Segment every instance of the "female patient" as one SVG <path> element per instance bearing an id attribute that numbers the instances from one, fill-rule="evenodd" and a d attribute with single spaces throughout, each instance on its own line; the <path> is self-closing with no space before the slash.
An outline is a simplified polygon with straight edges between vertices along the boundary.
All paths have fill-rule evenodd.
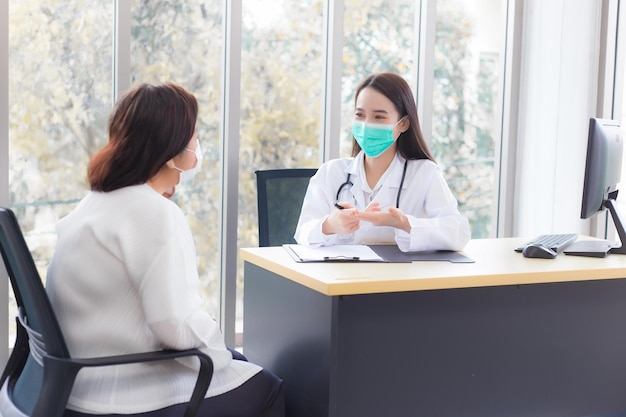
<path id="1" fill-rule="evenodd" d="M 282 380 L 256 365 L 242 360 L 234 360 L 231 352 L 226 347 L 218 325 L 202 308 L 203 302 L 199 294 L 195 246 L 189 227 L 180 208 L 168 198 L 179 182 L 191 179 L 200 167 L 201 157 L 200 144 L 195 131 L 198 108 L 196 98 L 177 85 L 167 83 L 159 85 L 141 85 L 129 91 L 117 103 L 108 121 L 109 143 L 89 162 L 88 179 L 91 190 L 71 213 L 57 224 L 58 242 L 48 270 L 47 290 L 73 357 L 92 357 L 142 352 L 167 348 L 176 349 L 199 348 L 212 358 L 215 372 L 206 397 L 199 412 L 199 416 L 283 416 Z M 67 416 L 138 414 L 144 417 L 182 416 L 196 380 L 197 374 L 193 361 L 170 361 L 81 370 L 78 376 L 68 404 Z"/>
<path id="2" fill-rule="evenodd" d="M 425 142 L 419 125 L 416 105 L 410 87 L 402 77 L 391 72 L 368 76 L 356 89 L 355 99 L 352 158 L 337 159 L 324 163 L 310 180 L 295 235 L 296 242 L 304 245 L 317 246 L 351 243 L 370 244 L 395 242 L 402 251 L 417 251 L 437 249 L 462 250 L 470 238 L 470 231 L 467 219 L 458 212 L 457 203 Z"/>

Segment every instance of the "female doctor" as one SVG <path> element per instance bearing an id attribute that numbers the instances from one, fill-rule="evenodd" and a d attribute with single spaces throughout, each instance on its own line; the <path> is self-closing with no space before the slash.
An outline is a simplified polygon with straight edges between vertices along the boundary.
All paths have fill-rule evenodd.
<path id="1" fill-rule="evenodd" d="M 431 250 L 462 250 L 472 236 L 467 219 L 458 212 L 456 199 L 452 194 L 421 133 L 416 106 L 411 89 L 403 78 L 393 73 L 381 73 L 368 76 L 358 87 L 355 96 L 352 157 L 333 160 L 324 163 L 310 180 L 295 233 L 295 239 L 300 244 L 315 247 L 339 244 L 363 244 L 396 243 L 403 252 Z"/>

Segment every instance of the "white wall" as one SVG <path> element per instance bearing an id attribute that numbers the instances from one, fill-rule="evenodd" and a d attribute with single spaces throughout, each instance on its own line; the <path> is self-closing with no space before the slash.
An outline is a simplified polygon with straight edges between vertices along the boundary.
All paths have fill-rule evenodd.
<path id="1" fill-rule="evenodd" d="M 599 50 L 600 8 L 601 2 L 585 0 L 526 0 L 524 8 L 523 39 L 518 137 L 515 209 L 516 217 L 513 224 L 513 235 L 518 236 L 532 236 L 548 233 L 589 233 L 588 221 L 580 221 L 580 202 L 582 193 L 588 124 L 589 118 L 595 115 Z"/>

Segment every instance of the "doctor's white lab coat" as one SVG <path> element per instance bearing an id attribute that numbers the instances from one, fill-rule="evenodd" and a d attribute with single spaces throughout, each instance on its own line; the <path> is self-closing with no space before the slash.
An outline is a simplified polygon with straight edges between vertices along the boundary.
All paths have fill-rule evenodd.
<path id="1" fill-rule="evenodd" d="M 386 210 L 391 206 L 395 207 L 402 176 L 405 160 L 398 154 L 373 190 L 368 185 L 364 175 L 363 151 L 354 158 L 335 159 L 324 163 L 311 179 L 304 199 L 301 213 L 295 234 L 296 241 L 300 244 L 315 247 L 339 244 L 365 244 L 396 243 L 403 252 L 431 250 L 462 250 L 470 239 L 471 235 L 468 220 L 459 213 L 456 200 L 452 194 L 438 165 L 429 160 L 409 160 L 405 178 L 400 195 L 399 207 L 408 218 L 411 228 L 410 233 L 391 227 L 374 225 L 368 222 L 362 221 L 359 230 L 349 235 L 323 235 L 322 224 L 333 208 L 336 201 L 352 203 L 361 211 L 371 202 L 378 201 L 382 210 Z M 348 173 L 352 184 L 342 185 L 347 182 Z M 337 200 L 337 194 L 341 186 L 341 192 Z"/>

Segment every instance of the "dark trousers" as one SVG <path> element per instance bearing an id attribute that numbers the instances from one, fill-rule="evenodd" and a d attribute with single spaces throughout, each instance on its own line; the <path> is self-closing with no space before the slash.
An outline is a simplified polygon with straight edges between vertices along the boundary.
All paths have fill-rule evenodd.
<path id="1" fill-rule="evenodd" d="M 284 394 L 283 381 L 269 371 L 263 370 L 239 387 L 220 395 L 204 399 L 198 411 L 197 417 L 284 417 Z M 115 417 L 119 416 L 146 417 L 183 417 L 187 404 L 183 403 L 157 410 L 143 413 L 128 415 L 113 414 L 109 415 L 98 415 L 98 417 Z M 91 414 L 85 414 L 66 409 L 63 417 L 96 417 Z M 233 359 L 246 360 L 241 354 L 233 351 Z"/>

